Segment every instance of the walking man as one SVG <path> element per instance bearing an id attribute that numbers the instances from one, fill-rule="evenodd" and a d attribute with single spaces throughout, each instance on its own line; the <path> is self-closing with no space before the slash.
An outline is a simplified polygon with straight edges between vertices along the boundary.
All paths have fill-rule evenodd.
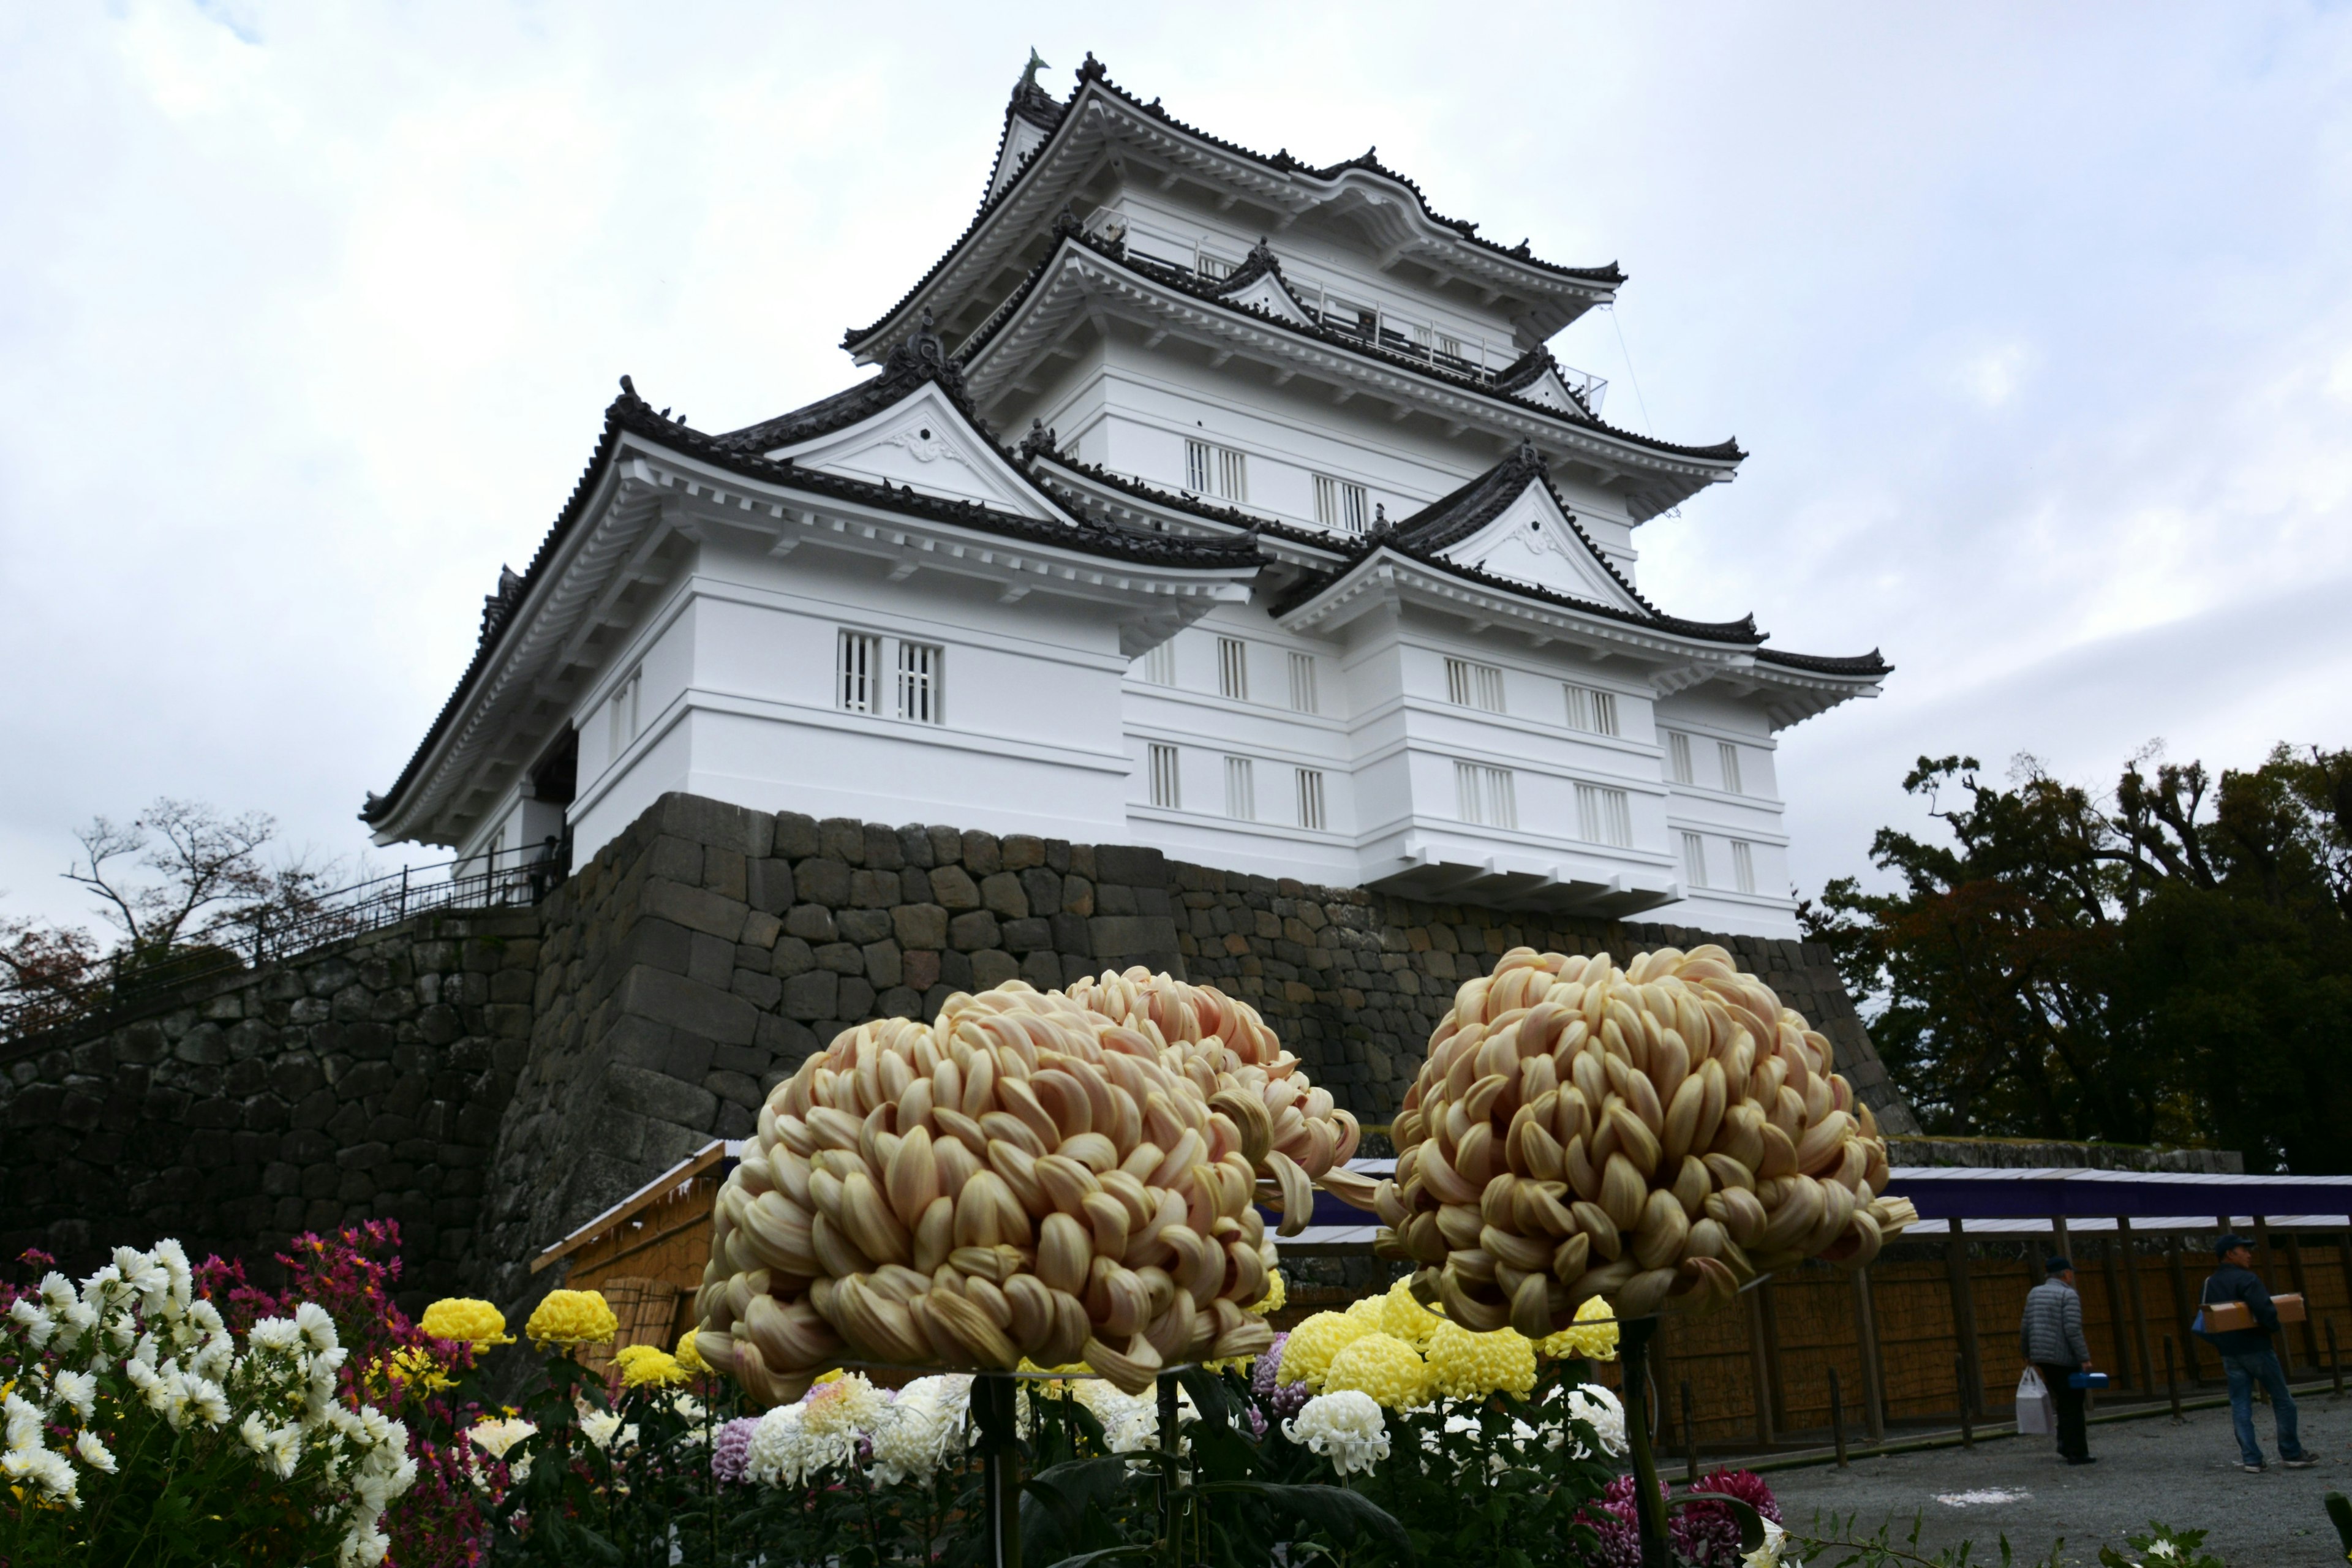
<path id="1" fill-rule="evenodd" d="M 2252 1244 L 2233 1234 L 2224 1234 L 2215 1242 L 2220 1266 L 2206 1280 L 2200 1294 L 2200 1308 L 2242 1301 L 2251 1311 L 2253 1327 L 2202 1333 L 2221 1355 L 2226 1373 L 2235 1430 L 2244 1471 L 2260 1474 L 2266 1468 L 2253 1425 L 2252 1407 L 2253 1388 L 2258 1383 L 2267 1393 L 2273 1408 L 2277 1442 L 2284 1468 L 2305 1468 L 2316 1462 L 2305 1456 L 2298 1438 L 2296 1407 L 2269 1337 L 2280 1329 L 2277 1311 L 2267 1290 L 2252 1269 Z"/>
<path id="2" fill-rule="evenodd" d="M 2054 1255 L 2046 1260 L 2047 1279 L 2028 1293 L 2021 1323 L 2021 1347 L 2025 1360 L 2036 1367 L 2055 1405 L 2058 1451 L 2069 1466 L 2096 1462 L 2087 1453 L 2085 1417 L 2086 1390 L 2070 1384 L 2074 1373 L 2090 1371 L 2093 1360 L 2083 1328 L 2082 1308 L 2070 1259 Z"/>

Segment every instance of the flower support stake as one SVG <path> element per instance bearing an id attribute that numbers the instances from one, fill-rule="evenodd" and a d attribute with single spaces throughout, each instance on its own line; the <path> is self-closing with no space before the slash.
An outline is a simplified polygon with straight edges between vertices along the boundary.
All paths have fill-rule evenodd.
<path id="1" fill-rule="evenodd" d="M 1018 1443 L 1016 1380 L 1009 1375 L 982 1373 L 973 1379 L 970 1406 L 980 1431 L 982 1470 L 983 1520 L 987 1547 L 986 1568 L 1021 1568 L 1020 1500 L 1021 1481 Z"/>
<path id="2" fill-rule="evenodd" d="M 1633 1464 L 1635 1504 L 1643 1568 L 1672 1568 L 1672 1556 L 1656 1464 L 1654 1457 L 1647 1397 L 1650 1344 L 1660 1321 L 1654 1315 L 1621 1321 L 1619 1345 L 1629 1448 Z"/>

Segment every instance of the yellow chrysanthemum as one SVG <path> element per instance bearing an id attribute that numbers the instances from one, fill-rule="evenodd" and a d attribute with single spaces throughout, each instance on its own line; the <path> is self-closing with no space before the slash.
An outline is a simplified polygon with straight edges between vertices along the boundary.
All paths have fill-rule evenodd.
<path id="1" fill-rule="evenodd" d="M 608 1342 L 618 1332 L 617 1319 L 599 1291 L 559 1289 L 551 1291 L 535 1309 L 525 1328 L 525 1335 L 537 1346 L 572 1346 Z"/>
<path id="2" fill-rule="evenodd" d="M 685 1383 L 691 1375 L 677 1358 L 656 1346 L 638 1344 L 623 1347 L 613 1359 L 621 1371 L 625 1386 L 635 1387 L 648 1385 L 664 1386 Z"/>
<path id="3" fill-rule="evenodd" d="M 699 1376 L 709 1374 L 711 1370 L 699 1352 L 697 1342 L 698 1329 L 690 1327 L 681 1335 L 673 1355 L 676 1360 L 689 1375 Z"/>
<path id="4" fill-rule="evenodd" d="M 506 1324 L 502 1313 L 489 1302 L 475 1299 L 452 1298 L 436 1300 L 427 1307 L 418 1326 L 428 1338 L 473 1343 L 477 1348 L 514 1342 L 505 1331 Z"/>
<path id="5" fill-rule="evenodd" d="M 396 1351 L 389 1359 L 375 1363 L 367 1382 L 375 1395 L 388 1401 L 394 1398 L 394 1382 L 407 1389 L 438 1392 L 454 1386 L 454 1382 L 426 1349 L 415 1345 Z"/>
<path id="6" fill-rule="evenodd" d="M 1536 1374 L 1535 1343 L 1511 1328 L 1479 1334 L 1451 1321 L 1444 1321 L 1431 1334 L 1426 1355 L 1437 1391 L 1450 1397 L 1484 1397 L 1500 1390 L 1523 1396 L 1532 1389 Z"/>
<path id="7" fill-rule="evenodd" d="M 1258 1315 L 1265 1315 L 1282 1309 L 1286 1301 L 1286 1282 L 1280 1269 L 1269 1271 L 1266 1293 L 1265 1297 L 1246 1309 L 1248 1312 Z"/>
<path id="8" fill-rule="evenodd" d="M 1382 1319 L 1383 1298 L 1372 1297 L 1357 1300 L 1346 1309 L 1346 1315 L 1365 1324 L 1370 1331 L 1377 1333 L 1381 1330 Z"/>
<path id="9" fill-rule="evenodd" d="M 1292 1331 L 1285 1345 L 1276 1379 L 1280 1384 L 1304 1383 L 1312 1391 L 1319 1392 L 1331 1361 L 1339 1351 L 1372 1331 L 1361 1321 L 1342 1313 L 1325 1311 L 1311 1315 Z"/>
<path id="10" fill-rule="evenodd" d="M 1423 1304 L 1412 1295 L 1407 1279 L 1399 1279 L 1381 1300 L 1380 1330 L 1384 1333 L 1400 1340 L 1417 1350 L 1424 1350 L 1438 1326 L 1447 1321 L 1439 1312 Z"/>
<path id="11" fill-rule="evenodd" d="M 1537 1344 L 1538 1353 L 1551 1360 L 1579 1357 L 1605 1361 L 1616 1360 L 1619 1329 L 1612 1308 L 1605 1299 L 1594 1296 L 1580 1307 L 1570 1326 L 1548 1336 Z"/>
<path id="12" fill-rule="evenodd" d="M 1411 1345 L 1384 1332 L 1370 1332 L 1340 1349 L 1332 1359 L 1321 1386 L 1325 1394 L 1353 1390 L 1366 1394 L 1389 1410 L 1406 1410 L 1428 1402 L 1430 1376 L 1428 1367 Z"/>

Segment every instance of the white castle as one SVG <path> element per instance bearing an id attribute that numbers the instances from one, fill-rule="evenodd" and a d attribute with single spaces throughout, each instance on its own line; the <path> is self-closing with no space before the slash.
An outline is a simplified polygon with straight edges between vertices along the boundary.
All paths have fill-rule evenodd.
<path id="1" fill-rule="evenodd" d="M 1061 102 L 1022 78 L 977 216 L 907 295 L 844 346 L 880 373 L 837 395 L 730 434 L 702 433 L 647 405 L 625 378 L 586 470 L 528 569 L 488 602 L 478 655 L 397 782 L 362 813 L 378 841 L 451 845 L 465 858 L 566 836 L 583 859 L 668 790 L 765 809 L 1148 846 L 1208 867 L 1510 909 L 1668 919 L 1720 932 L 1795 934 L 1774 742 L 1780 729 L 1880 686 L 1880 657 L 1819 658 L 1769 648 L 1751 621 L 1697 623 L 1662 613 L 1635 589 L 1635 529 L 1738 471 L 1738 445 L 1676 446 L 1605 424 L 1599 382 L 1561 368 L 1545 343 L 1623 285 L 1619 268 L 1556 266 L 1434 212 L 1412 183 L 1366 156 L 1321 167 L 1225 143 L 1115 87 L 1091 57 Z"/>

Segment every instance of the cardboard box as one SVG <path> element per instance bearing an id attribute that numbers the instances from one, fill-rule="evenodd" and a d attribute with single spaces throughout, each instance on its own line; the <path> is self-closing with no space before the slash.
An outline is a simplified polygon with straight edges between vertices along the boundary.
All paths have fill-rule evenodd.
<path id="1" fill-rule="evenodd" d="M 2256 1326 L 2250 1308 L 2242 1302 L 2232 1301 L 2204 1307 L 2206 1332 L 2218 1332 L 2250 1330 Z M 2272 1300 L 2281 1324 L 2296 1323 L 2305 1321 L 2307 1314 L 2304 1299 L 2299 1293 L 2273 1296 Z"/>

